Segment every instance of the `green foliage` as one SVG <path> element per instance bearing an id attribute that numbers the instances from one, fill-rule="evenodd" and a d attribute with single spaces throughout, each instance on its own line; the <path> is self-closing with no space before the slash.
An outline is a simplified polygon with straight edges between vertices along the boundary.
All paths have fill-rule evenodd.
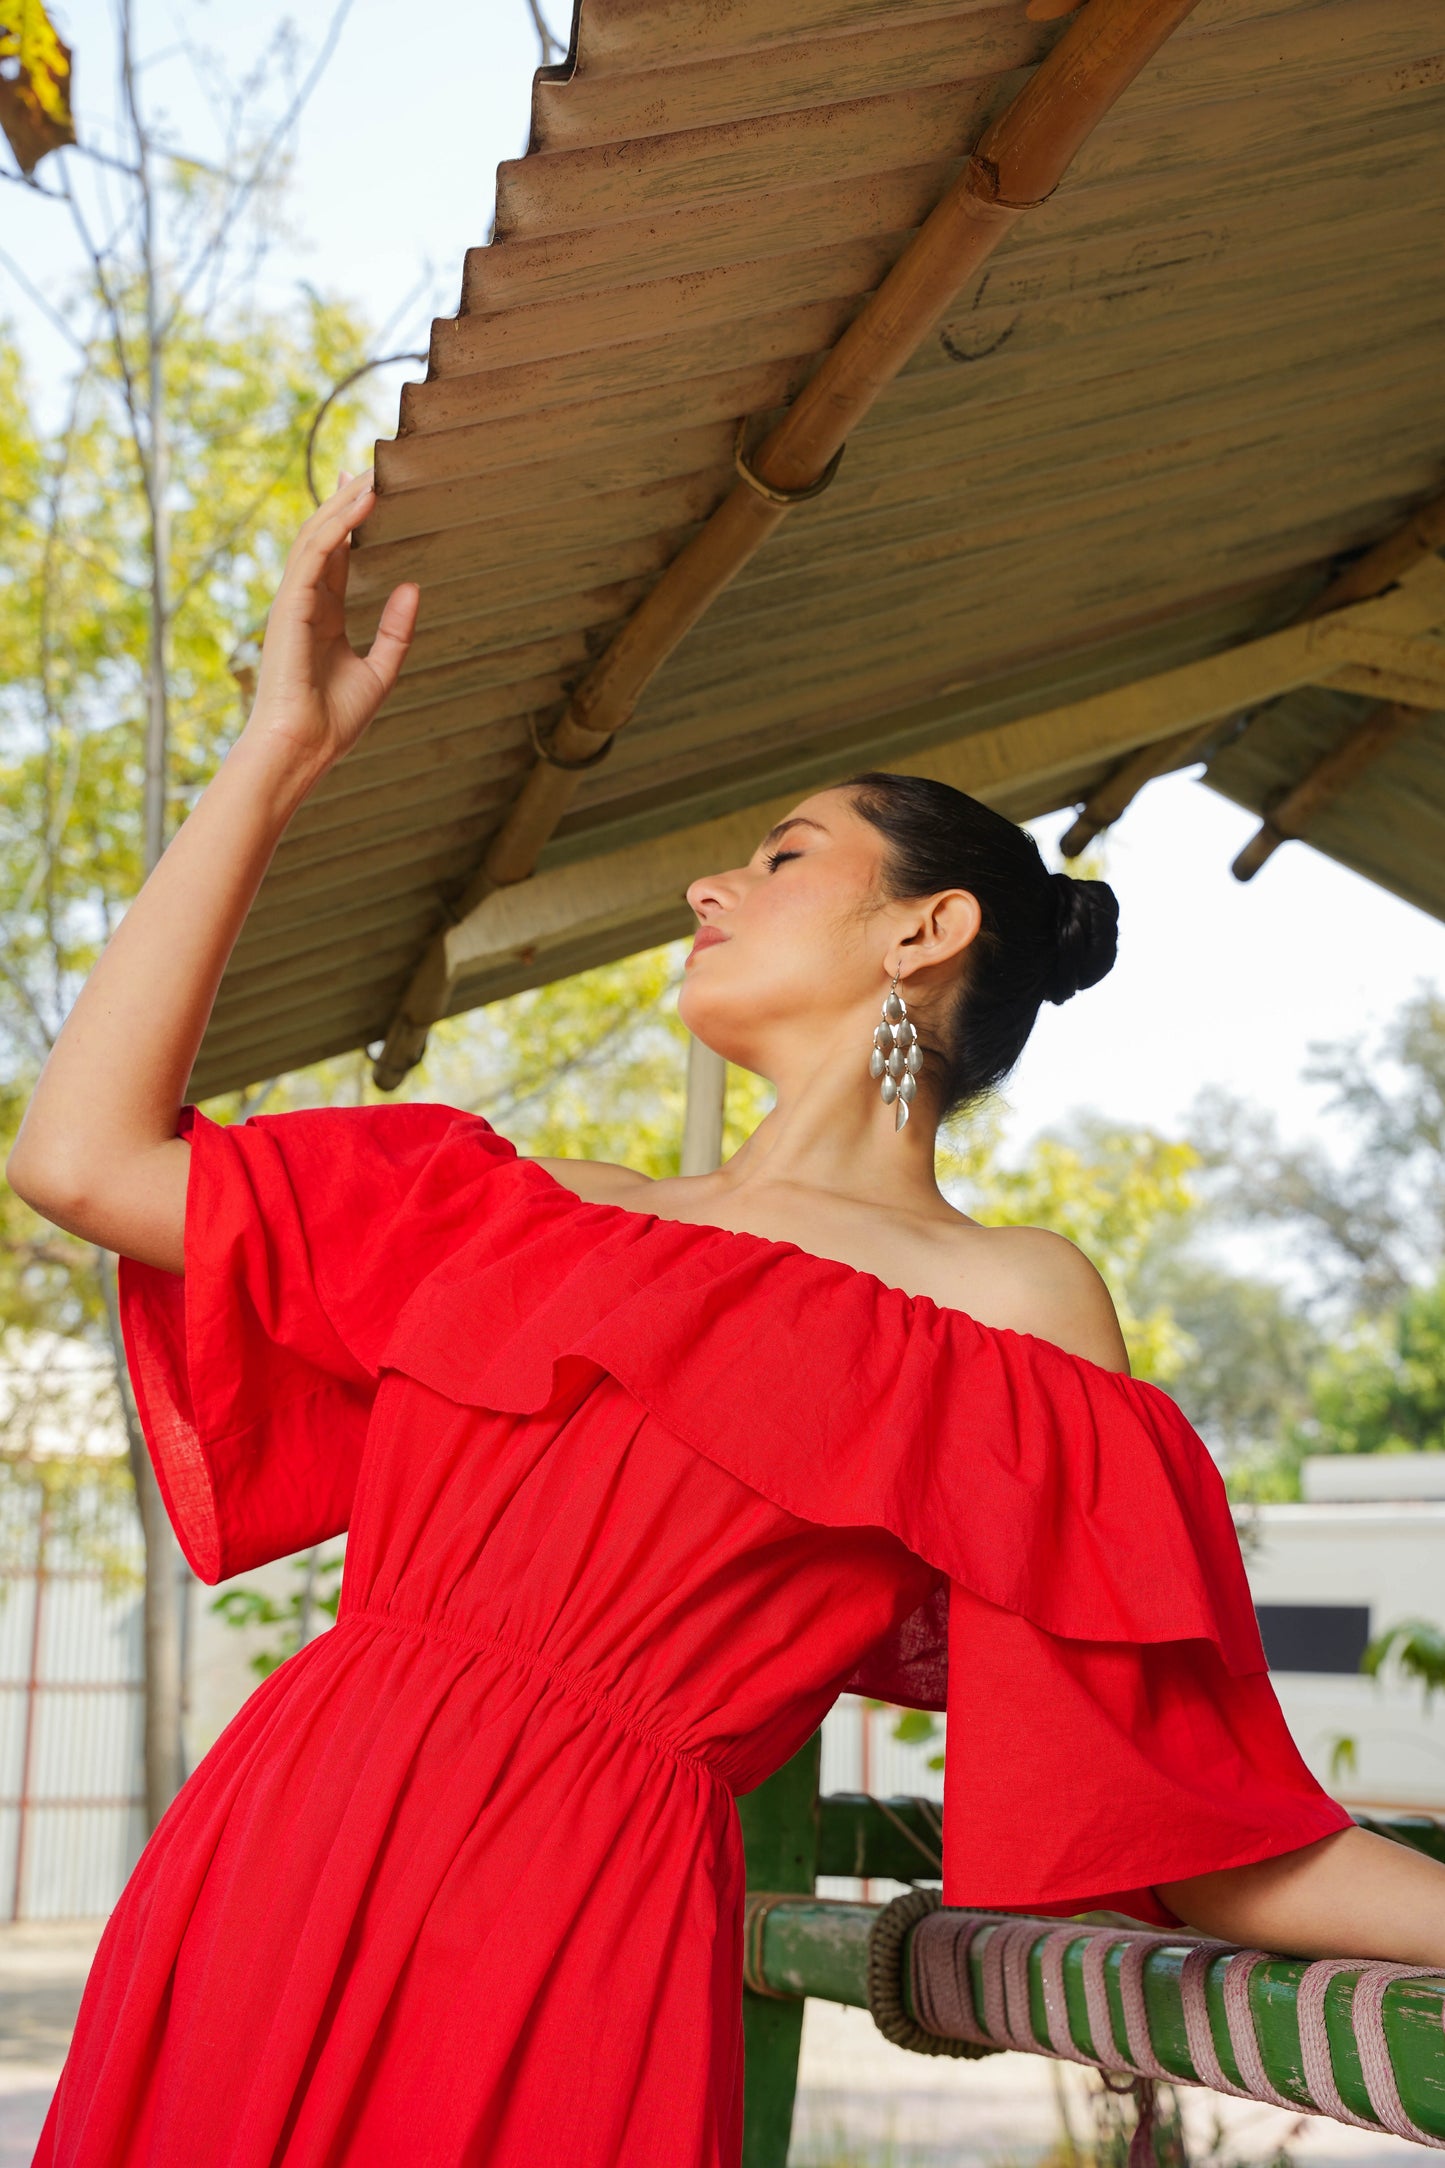
<path id="1" fill-rule="evenodd" d="M 266 1629 L 272 1636 L 250 1655 L 249 1666 L 261 1679 L 268 1676 L 300 1648 L 304 1629 L 310 1639 L 317 1614 L 335 1620 L 339 1606 L 343 1557 L 339 1552 L 324 1556 L 313 1553 L 290 1562 L 299 1584 L 279 1602 L 259 1587 L 242 1585 L 225 1590 L 213 1600 L 210 1608 L 227 1625 L 240 1630 Z"/>
<path id="2" fill-rule="evenodd" d="M 115 353 L 99 340 L 78 367 L 59 426 L 42 428 L 16 346 L 0 326 L 0 1069 L 0 1153 L 8 1149 L 39 1066 L 80 984 L 141 877 L 145 655 L 148 637 L 148 513 L 130 440 Z M 244 714 L 228 661 L 242 638 L 259 628 L 290 537 L 309 507 L 303 472 L 304 437 L 319 398 L 365 351 L 365 328 L 344 309 L 310 295 L 297 312 L 178 318 L 166 356 L 175 497 L 171 565 L 172 819 L 181 817 L 225 751 Z M 102 1338 L 103 1308 L 94 1252 L 43 1223 L 0 1184 L 0 1331 Z M 121 290 L 135 365 L 139 358 L 138 293 Z M 362 410 L 352 401 L 338 426 L 356 430 Z"/>
<path id="3" fill-rule="evenodd" d="M 13 1390 L 0 1388 L 0 1424 L 7 1438 L 7 1450 L 0 1454 L 0 1602 L 10 1580 L 35 1568 L 43 1519 L 46 1560 L 51 1570 L 99 1573 L 106 1594 L 114 1599 L 134 1592 L 140 1580 L 136 1533 L 129 1509 L 132 1493 L 128 1464 L 121 1454 L 103 1456 L 27 1449 L 28 1435 L 23 1426 L 12 1427 Z"/>
<path id="4" fill-rule="evenodd" d="M 1017 1161 L 1003 1155 L 1004 1140 L 997 1115 L 985 1115 L 943 1133 L 939 1164 L 940 1179 L 971 1214 L 986 1225 L 1027 1225 L 1047 1227 L 1075 1242 L 1099 1269 L 1113 1295 L 1135 1373 L 1165 1384 L 1177 1376 L 1187 1360 L 1189 1345 L 1166 1301 L 1155 1299 L 1146 1292 L 1144 1266 L 1168 1229 L 1188 1220 L 1198 1205 L 1192 1179 L 1197 1156 L 1189 1144 L 1164 1138 L 1148 1128 L 1119 1128 L 1091 1118 L 1081 1119 L 1064 1133 L 1042 1135 Z"/>
<path id="5" fill-rule="evenodd" d="M 527 1155 L 618 1162 L 654 1178 L 678 1172 L 684 1116 L 687 1034 L 675 1010 L 686 945 L 677 942 L 515 995 L 435 1027 L 424 1060 L 394 1095 L 376 1091 L 365 1052 L 333 1059 L 274 1081 L 256 1092 L 226 1095 L 207 1109 L 218 1120 L 292 1107 L 436 1100 L 483 1114 Z M 728 1070 L 723 1151 L 731 1153 L 750 1135 L 770 1103 L 769 1088 L 745 1071 Z"/>
<path id="6" fill-rule="evenodd" d="M 116 357 L 98 342 L 74 380 L 67 417 L 53 434 L 28 421 L 30 392 L 12 346 L 0 344 L 7 416 L 4 578 L 0 584 L 0 927 L 12 1011 L 4 1017 L 10 1069 L 38 1058 L 140 874 L 145 662 L 149 635 L 148 512 L 124 418 Z M 227 748 L 244 714 L 228 661 L 243 638 L 259 630 L 291 536 L 308 509 L 302 450 L 310 418 L 329 383 L 363 357 L 364 328 L 343 309 L 310 297 L 299 314 L 254 314 L 223 326 L 180 316 L 165 353 L 175 507 L 169 575 L 176 604 L 169 635 L 172 712 L 171 816 L 182 816 Z"/>
<path id="7" fill-rule="evenodd" d="M 1216 1089 L 1202 1094 L 1193 1112 L 1189 1133 L 1200 1154 L 1212 1207 L 1220 1219 L 1242 1226 L 1277 1227 L 1285 1234 L 1313 1288 L 1313 1304 L 1336 1320 L 1389 1311 L 1422 1282 L 1436 1278 L 1445 1254 L 1445 996 L 1423 987 L 1372 1042 L 1356 1040 L 1314 1046 L 1305 1079 L 1326 1088 L 1328 1107 L 1341 1119 L 1346 1148 L 1333 1156 L 1320 1147 L 1287 1145 L 1272 1117 Z"/>
<path id="8" fill-rule="evenodd" d="M 1332 1736 L 1330 1748 L 1330 1775 L 1332 1784 L 1338 1786 L 1357 1775 L 1359 1763 L 1359 1743 L 1357 1737 L 1351 1734 L 1340 1733 Z"/>
<path id="9" fill-rule="evenodd" d="M 654 1178 L 678 1172 L 684 1118 L 687 1034 L 676 1013 L 686 945 L 675 943 L 514 996 L 438 1029 L 422 1068 L 407 1085 L 418 1096 L 438 1096 L 482 1113 L 531 1156 L 584 1158 L 622 1163 Z M 771 1098 L 767 1087 L 747 1072 L 729 1069 L 723 1152 L 734 1151 L 761 1119 Z"/>
<path id="10" fill-rule="evenodd" d="M 1190 1122 L 1207 1216 L 1218 1227 L 1278 1230 L 1296 1255 L 1292 1289 L 1261 1283 L 1231 1327 L 1216 1311 L 1215 1332 L 1202 1334 L 1176 1288 L 1175 1312 L 1197 1338 L 1217 1346 L 1215 1399 L 1241 1443 L 1230 1480 L 1236 1496 L 1261 1502 L 1299 1497 L 1299 1465 L 1306 1453 L 1429 1450 L 1445 1443 L 1445 998 L 1423 987 L 1372 1041 L 1315 1046 L 1306 1079 L 1325 1087 L 1343 1139 L 1337 1151 L 1285 1143 L 1273 1118 L 1219 1091 L 1202 1094 Z M 1238 1309 L 1246 1284 L 1236 1280 L 1226 1299 Z M 1276 1407 L 1269 1417 L 1272 1374 Z"/>
<path id="11" fill-rule="evenodd" d="M 1302 1421 L 1309 1409 L 1309 1379 L 1323 1345 L 1317 1324 L 1278 1283 L 1229 1269 L 1210 1255 L 1204 1243 L 1209 1221 L 1198 1209 L 1176 1229 L 1182 1239 L 1160 1242 L 1140 1269 L 1141 1300 L 1164 1307 L 1187 1344 L 1186 1356 L 1169 1383 L 1194 1423 L 1206 1434 L 1234 1473 L 1242 1496 L 1276 1495 L 1273 1461 L 1291 1424 Z M 1295 1478 L 1291 1469 L 1277 1495 L 1293 1495 Z"/>
<path id="12" fill-rule="evenodd" d="M 1377 1679 L 1392 1675 L 1420 1683 L 1427 1709 L 1436 1691 L 1445 1690 L 1445 1630 L 1432 1622 L 1408 1618 L 1388 1628 L 1370 1642 L 1361 1661 L 1361 1670 Z"/>
<path id="13" fill-rule="evenodd" d="M 926 1743 L 936 1736 L 938 1727 L 934 1719 L 927 1711 L 909 1709 L 901 1711 L 892 1733 L 895 1740 L 905 1744 Z"/>
<path id="14" fill-rule="evenodd" d="M 895 1719 L 889 1734 L 897 1742 L 907 1745 L 924 1745 L 942 1737 L 942 1728 L 929 1711 L 901 1707 L 881 1701 L 869 1700 L 863 1705 L 869 1710 L 893 1712 Z M 940 1751 L 926 1758 L 926 1767 L 938 1772 L 944 1768 L 945 1755 Z"/>
<path id="15" fill-rule="evenodd" d="M 1310 1417 L 1301 1430 L 1300 1443 L 1312 1453 L 1395 1453 L 1445 1449 L 1445 1279 L 1443 1275 L 1434 1285 L 1408 1294 L 1393 1312 L 1382 1318 L 1362 1320 L 1345 1340 L 1325 1354 L 1313 1378 Z"/>

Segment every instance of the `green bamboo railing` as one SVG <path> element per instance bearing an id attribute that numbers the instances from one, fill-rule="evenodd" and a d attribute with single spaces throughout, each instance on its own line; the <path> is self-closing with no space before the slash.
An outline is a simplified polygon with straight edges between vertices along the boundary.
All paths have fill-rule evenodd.
<path id="1" fill-rule="evenodd" d="M 764 1977 L 781 1992 L 866 2007 L 868 1936 L 879 1907 L 817 1898 L 810 1907 L 794 1903 L 769 1915 L 763 1932 Z M 1402 2105 L 1422 2129 L 1445 2140 L 1445 1983 L 1407 1980 L 1390 1987 L 1385 2000 L 1385 2029 Z M 1249 1983 L 1250 2003 L 1264 2067 L 1273 2084 L 1308 2112 L 1313 2107 L 1305 2083 L 1296 2012 L 1296 1993 L 1305 1965 L 1299 1960 L 1271 1959 L 1257 1967 Z M 1186 1944 L 1153 1953 L 1144 1964 L 1144 1987 L 1151 2042 L 1161 2063 L 1183 2081 L 1197 2080 L 1186 2037 L 1178 1982 Z M 1337 2085 L 1346 2105 L 1365 2118 L 1372 2113 L 1350 2024 L 1351 1977 L 1343 1974 L 1328 1989 L 1324 2009 Z M 1071 2033 L 1086 2050 L 1092 2043 L 1082 1984 L 1082 1940 L 1064 1955 L 1064 1978 Z M 1225 1958 L 1211 1968 L 1207 1989 L 1215 2039 L 1225 2071 L 1237 2084 L 1245 2084 L 1229 2043 L 1219 1978 Z M 1116 2045 L 1126 2053 L 1128 2046 L 1118 1985 L 1123 1952 L 1112 1954 L 1106 1968 Z M 1038 1952 L 1030 1959 L 1030 2000 L 1037 2030 L 1046 2038 L 1046 2020 Z M 976 1996 L 982 2002 L 982 1962 L 976 1950 L 969 1955 Z M 1040 1921 L 1039 1938 L 1060 1922 Z"/>
<path id="2" fill-rule="evenodd" d="M 817 1740 L 765 1786 L 740 1802 L 751 1889 L 792 1893 L 792 1901 L 765 1914 L 758 1951 L 760 1978 L 778 1999 L 746 1995 L 747 2080 L 744 2168 L 786 2168 L 804 1997 L 868 2008 L 869 1935 L 880 1908 L 813 1895 L 816 1875 L 915 1881 L 931 1879 L 924 1848 L 936 1851 L 936 1807 L 903 1797 L 882 1802 L 859 1795 L 817 1797 Z M 1383 2026 L 1402 2106 L 1422 2130 L 1445 2141 L 1445 1986 L 1434 1980 L 1400 1980 L 1386 1991 Z M 1264 2070 L 1277 2090 L 1309 2111 L 1296 2010 L 1303 1961 L 1270 1958 L 1256 1967 L 1249 1981 L 1249 2002 Z M 1160 2062 L 1184 2083 L 1194 2079 L 1178 1986 L 1186 1945 L 1155 1950 L 1144 1963 L 1143 1982 L 1150 2037 Z M 1350 2020 L 1352 1977 L 1344 1973 L 1327 1989 L 1324 2014 L 1336 2080 L 1344 2106 L 1367 2118 L 1372 2113 Z M 1445 1860 L 1445 1826 L 1425 1816 L 1360 1816 L 1356 1819 L 1378 1833 Z M 1064 1955 L 1064 1983 L 1070 2030 L 1086 2054 L 1092 2045 L 1084 1996 L 1081 1940 Z M 1216 2045 L 1226 2075 L 1243 2086 L 1222 2010 L 1222 1956 L 1211 1969 L 1206 1988 Z M 1112 1953 L 1105 1971 L 1116 2047 L 1128 2051 L 1119 1981 L 1123 1952 Z M 1030 2001 L 1037 2033 L 1047 2037 L 1038 1951 L 1029 1962 Z M 981 1949 L 977 1943 L 968 1956 L 977 2000 L 983 1993 Z M 1040 1921 L 1040 1938 L 1059 1921 Z"/>

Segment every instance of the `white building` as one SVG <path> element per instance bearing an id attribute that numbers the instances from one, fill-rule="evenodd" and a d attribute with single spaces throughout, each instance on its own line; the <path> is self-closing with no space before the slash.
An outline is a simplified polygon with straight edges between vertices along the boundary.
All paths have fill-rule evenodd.
<path id="1" fill-rule="evenodd" d="M 1427 1708 L 1420 1683 L 1363 1677 L 1358 1664 L 1368 1641 L 1399 1622 L 1417 1618 L 1445 1630 L 1445 1453 L 1331 1456 L 1304 1463 L 1305 1502 L 1258 1507 L 1240 1519 L 1246 1562 L 1277 1691 L 1296 1742 L 1320 1780 L 1348 1804 L 1445 1812 L 1445 1695 Z M 1353 1756 L 1340 1756 L 1339 1741 L 1353 1741 Z"/>

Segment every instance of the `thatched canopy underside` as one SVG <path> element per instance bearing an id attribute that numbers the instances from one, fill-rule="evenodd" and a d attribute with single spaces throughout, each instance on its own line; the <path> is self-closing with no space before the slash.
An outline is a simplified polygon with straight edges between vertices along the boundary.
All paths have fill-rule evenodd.
<path id="1" fill-rule="evenodd" d="M 1445 482 L 1444 77 L 1437 0 L 1204 0 L 1086 145 L 1055 196 L 1018 225 L 855 434 L 828 494 L 793 514 L 665 665 L 547 848 L 541 871 L 596 858 L 598 879 L 573 921 L 486 959 L 453 990 L 456 1010 L 685 930 L 681 890 L 606 907 L 617 852 L 1228 647 L 1288 622 L 1346 554 L 1375 541 Z M 570 62 L 537 78 L 529 153 L 500 170 L 496 239 L 467 258 L 460 314 L 436 324 L 428 380 L 406 390 L 397 440 L 378 447 L 379 504 L 354 561 L 355 632 L 364 636 L 393 581 L 423 583 L 422 629 L 399 690 L 363 745 L 315 794 L 284 839 L 227 977 L 192 1087 L 211 1093 L 376 1040 L 533 761 L 528 720 L 546 719 L 731 483 L 734 427 L 790 400 L 1061 29 L 995 0 L 582 0 Z M 1318 816 L 1311 843 L 1434 914 L 1445 916 L 1445 719 L 1434 715 Z M 1221 732 L 1206 780 L 1256 811 L 1302 775 L 1363 710 L 1360 698 L 1310 686 Z M 1015 773 L 991 797 L 1019 817 L 1080 800 L 1112 764 L 1091 754 L 1067 772 Z"/>

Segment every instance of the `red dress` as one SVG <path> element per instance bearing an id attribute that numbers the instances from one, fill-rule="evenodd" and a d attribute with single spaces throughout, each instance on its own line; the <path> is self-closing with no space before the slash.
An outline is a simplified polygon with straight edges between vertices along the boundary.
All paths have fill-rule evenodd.
<path id="1" fill-rule="evenodd" d="M 105 1933 L 37 2161 L 72 2168 L 316 2168 L 401 2163 L 411 2168 L 735 2168 L 740 2153 L 742 1860 L 734 1801 L 801 1746 L 849 1679 L 938 1703 L 949 1633 L 946 1897 L 960 1903 L 1069 1911 L 1106 1901 L 1167 1921 L 1151 1884 L 1280 1853 L 1347 1824 L 1300 1763 L 1268 1685 L 1228 1509 L 1208 1455 L 1164 1394 L 778 1242 L 582 1202 L 475 1119 L 436 1106 L 293 1114 L 224 1129 L 192 1116 L 185 1280 L 129 1263 L 122 1272 L 128 1346 L 147 1433 L 178 1534 L 197 1572 L 214 1581 L 350 1529 L 340 1621 L 259 1688 L 189 1781 L 149 1845 Z"/>

